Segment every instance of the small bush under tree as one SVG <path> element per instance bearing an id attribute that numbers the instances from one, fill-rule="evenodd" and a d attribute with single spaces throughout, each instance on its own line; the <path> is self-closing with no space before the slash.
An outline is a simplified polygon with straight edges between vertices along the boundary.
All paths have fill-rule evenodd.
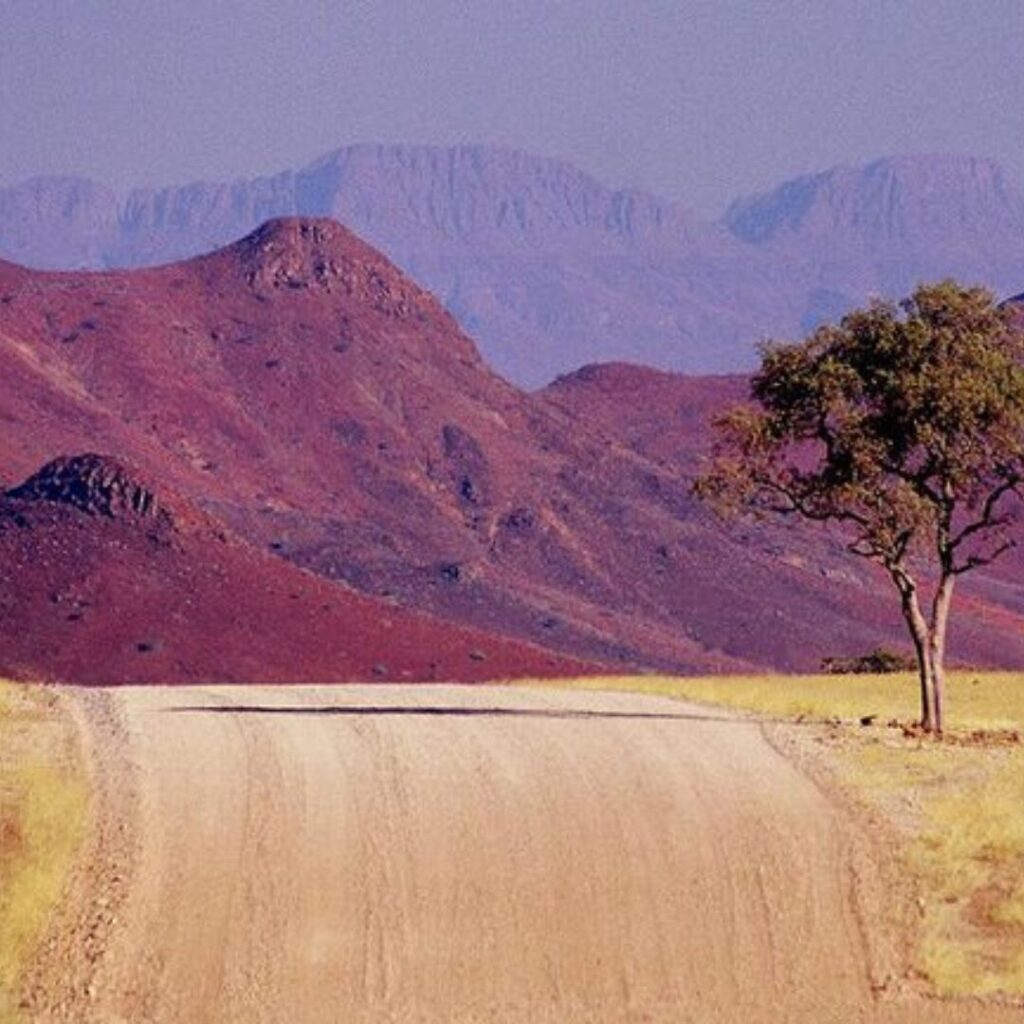
<path id="1" fill-rule="evenodd" d="M 828 674 L 888 674 L 912 671 L 918 666 L 914 657 L 881 647 L 877 647 L 868 654 L 853 656 L 832 656 L 824 658 L 821 663 L 822 671 Z"/>

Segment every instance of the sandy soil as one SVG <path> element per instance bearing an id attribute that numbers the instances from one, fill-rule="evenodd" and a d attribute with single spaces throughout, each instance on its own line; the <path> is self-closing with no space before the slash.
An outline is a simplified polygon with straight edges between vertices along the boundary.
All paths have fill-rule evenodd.
<path id="1" fill-rule="evenodd" d="M 995 1021 L 1020 1019 L 1006 1010 L 917 999 L 894 984 L 874 936 L 881 883 L 862 856 L 845 813 L 766 741 L 758 724 L 666 700 L 619 694 L 421 686 L 409 687 L 73 690 L 94 764 L 100 800 L 95 844 L 25 993 L 31 1019 L 151 1022 L 717 1022 Z"/>

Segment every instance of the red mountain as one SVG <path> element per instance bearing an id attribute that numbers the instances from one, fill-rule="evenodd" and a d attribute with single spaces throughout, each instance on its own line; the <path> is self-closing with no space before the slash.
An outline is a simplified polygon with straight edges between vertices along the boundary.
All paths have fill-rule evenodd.
<path id="1" fill-rule="evenodd" d="M 696 471 L 710 441 L 709 424 L 722 409 L 746 400 L 749 379 L 739 375 L 694 378 L 626 364 L 587 366 L 554 382 L 543 393 L 583 423 L 599 428 L 663 468 L 689 475 Z M 811 611 L 807 621 L 814 626 L 807 638 L 815 657 L 823 648 L 821 638 L 833 626 L 842 628 L 833 615 L 847 615 L 850 634 L 844 643 L 841 632 L 834 635 L 835 650 L 853 651 L 850 640 L 866 612 L 865 602 L 878 602 L 888 615 L 894 602 L 889 583 L 872 565 L 847 554 L 841 536 L 803 522 L 793 521 L 770 528 L 735 527 L 750 545 L 746 555 L 734 564 L 738 586 L 743 586 L 747 558 L 756 559 L 758 552 L 772 553 L 784 564 L 822 575 L 829 592 L 822 594 L 822 607 Z M 1018 585 L 1024 571 L 1024 550 L 1018 549 L 987 569 L 967 576 L 960 590 L 954 647 L 962 663 L 1018 665 L 1024 633 L 1024 590 Z M 786 609 L 793 595 L 783 592 L 780 580 L 763 591 L 763 597 L 778 609 Z M 901 630 L 895 628 L 886 642 L 906 646 Z"/>
<path id="2" fill-rule="evenodd" d="M 851 564 L 839 540 L 789 527 L 725 529 L 690 498 L 690 478 L 702 445 L 704 416 L 743 393 L 739 378 L 689 379 L 620 365 L 580 371 L 531 396 L 493 375 L 441 305 L 334 221 L 275 220 L 235 245 L 197 259 L 153 269 L 98 273 L 45 273 L 0 263 L 0 475 L 14 482 L 57 454 L 86 449 L 111 451 L 249 543 L 330 580 L 492 633 L 503 633 L 591 661 L 705 672 L 768 666 L 812 668 L 824 655 L 858 653 L 902 636 L 898 616 L 868 568 Z M 1024 641 L 990 620 L 988 603 L 966 615 L 952 641 L 960 658 L 1024 665 Z M 1016 612 L 1015 593 L 984 595 Z"/>

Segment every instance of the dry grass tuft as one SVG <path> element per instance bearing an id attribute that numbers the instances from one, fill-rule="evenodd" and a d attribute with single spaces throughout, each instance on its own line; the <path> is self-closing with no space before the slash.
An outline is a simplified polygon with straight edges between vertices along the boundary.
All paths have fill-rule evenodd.
<path id="1" fill-rule="evenodd" d="M 60 714 L 53 694 L 40 688 L 0 682 L 0 1023 L 17 1022 L 16 991 L 20 974 L 65 886 L 74 856 L 85 829 L 87 793 L 72 725 Z"/>

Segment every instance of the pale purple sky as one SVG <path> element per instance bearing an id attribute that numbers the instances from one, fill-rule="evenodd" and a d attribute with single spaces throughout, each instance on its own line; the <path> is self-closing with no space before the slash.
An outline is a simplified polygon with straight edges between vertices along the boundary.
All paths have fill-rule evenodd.
<path id="1" fill-rule="evenodd" d="M 321 0 L 0 0 L 0 185 L 40 174 L 84 174 L 117 186 L 247 176 L 298 166 L 325 151 L 353 142 L 498 143 L 570 160 L 609 184 L 643 186 L 713 216 L 732 196 L 766 187 L 797 173 L 899 152 L 966 152 L 998 158 L 1017 181 L 1024 181 L 1024 4 L 1019 0 L 744 0 L 573 2 L 569 0 L 421 0 L 417 2 Z"/>

